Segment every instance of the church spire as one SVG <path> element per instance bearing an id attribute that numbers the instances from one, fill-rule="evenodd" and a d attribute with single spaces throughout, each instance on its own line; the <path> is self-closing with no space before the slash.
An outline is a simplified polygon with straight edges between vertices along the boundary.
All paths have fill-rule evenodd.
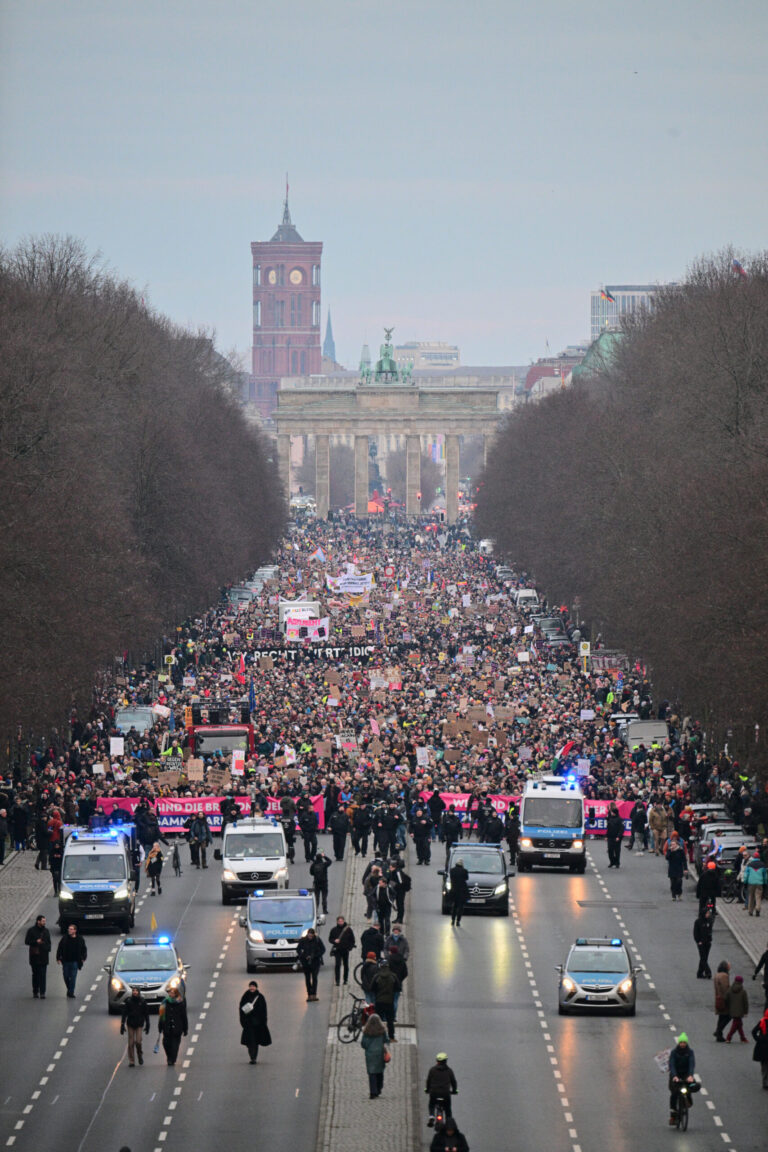
<path id="1" fill-rule="evenodd" d="M 286 185 L 284 207 L 283 217 L 282 221 L 283 225 L 291 225 L 292 223 L 289 207 L 289 188 L 288 173 L 286 173 Z"/>
<path id="2" fill-rule="evenodd" d="M 322 351 L 323 356 L 331 361 L 336 362 L 336 354 L 335 343 L 332 331 L 330 309 L 328 310 L 326 331 Z"/>

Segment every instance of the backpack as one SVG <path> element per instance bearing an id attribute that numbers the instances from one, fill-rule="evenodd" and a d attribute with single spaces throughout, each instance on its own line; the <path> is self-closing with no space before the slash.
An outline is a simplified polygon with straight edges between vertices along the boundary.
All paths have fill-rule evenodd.
<path id="1" fill-rule="evenodd" d="M 402 883 L 403 891 L 407 893 L 411 891 L 412 885 L 412 881 L 410 876 L 406 873 L 402 871 Z"/>

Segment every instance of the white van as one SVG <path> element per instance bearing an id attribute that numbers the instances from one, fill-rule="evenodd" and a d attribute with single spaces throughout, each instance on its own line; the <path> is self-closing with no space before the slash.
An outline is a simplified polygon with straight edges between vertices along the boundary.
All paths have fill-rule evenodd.
<path id="1" fill-rule="evenodd" d="M 669 730 L 666 721 L 642 720 L 635 720 L 626 725 L 621 731 L 622 737 L 631 753 L 642 744 L 649 750 L 653 747 L 662 747 L 669 741 Z"/>
<path id="2" fill-rule="evenodd" d="M 538 611 L 540 604 L 536 589 L 522 588 L 515 591 L 514 596 L 514 603 L 519 610 L 529 612 Z"/>
<path id="3" fill-rule="evenodd" d="M 135 902 L 136 893 L 132 853 L 133 825 L 125 829 L 115 827 L 103 830 L 74 830 L 66 839 L 64 847 L 59 898 L 59 923 L 63 933 L 72 922 L 81 926 L 87 923 L 113 924 L 126 933 L 134 924 Z"/>
<path id="4" fill-rule="evenodd" d="M 221 848 L 215 848 L 214 858 L 222 862 L 221 888 L 223 905 L 228 905 L 232 899 L 245 897 L 254 890 L 285 889 L 288 885 L 287 851 L 284 832 L 281 824 L 275 818 L 244 818 L 225 826 Z"/>

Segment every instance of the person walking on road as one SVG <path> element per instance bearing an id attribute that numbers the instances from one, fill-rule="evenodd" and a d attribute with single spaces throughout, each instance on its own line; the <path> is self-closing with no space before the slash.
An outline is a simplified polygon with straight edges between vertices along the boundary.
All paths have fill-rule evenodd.
<path id="1" fill-rule="evenodd" d="M 715 861 L 710 859 L 699 877 L 696 888 L 696 895 L 699 900 L 699 910 L 700 914 L 704 911 L 708 904 L 711 904 L 714 911 L 717 897 L 721 895 L 721 882 Z"/>
<path id="2" fill-rule="evenodd" d="M 747 904 L 749 916 L 760 916 L 761 906 L 764 888 L 768 885 L 768 870 L 760 858 L 759 851 L 755 850 L 754 854 L 748 861 L 744 869 L 743 880 L 748 893 L 748 900 Z"/>
<path id="3" fill-rule="evenodd" d="M 205 813 L 201 809 L 190 825 L 189 834 L 191 856 L 193 866 L 207 868 L 207 850 L 212 842 L 212 835 Z"/>
<path id="4" fill-rule="evenodd" d="M 451 926 L 460 926 L 464 908 L 469 895 L 469 874 L 464 865 L 463 859 L 459 858 L 450 870 L 451 900 Z"/>
<path id="5" fill-rule="evenodd" d="M 693 932 L 694 939 L 698 949 L 699 959 L 697 974 L 697 979 L 709 979 L 712 975 L 708 962 L 708 958 L 712 943 L 712 913 L 710 908 L 706 907 L 704 911 L 700 913 L 694 923 Z"/>
<path id="6" fill-rule="evenodd" d="M 388 962 L 388 959 L 380 965 L 371 982 L 371 992 L 373 996 L 375 1013 L 386 1022 L 390 1042 L 397 1042 L 395 1036 L 395 995 L 400 989 L 400 983 Z"/>
<path id="7" fill-rule="evenodd" d="M 250 981 L 248 987 L 241 997 L 239 1004 L 239 1017 L 241 1028 L 241 1045 L 247 1048 L 251 1065 L 257 1064 L 259 1047 L 266 1047 L 271 1045 L 272 1041 L 267 1021 L 267 1003 L 263 994 L 259 991 L 257 981 Z"/>
<path id="8" fill-rule="evenodd" d="M 329 943 L 331 947 L 331 954 L 334 958 L 335 964 L 335 985 L 339 986 L 343 966 L 343 982 L 347 985 L 349 976 L 349 954 L 356 944 L 354 932 L 343 916 L 339 916 L 335 926 L 331 930 L 329 936 Z"/>
<path id="9" fill-rule="evenodd" d="M 730 983 L 729 973 L 730 965 L 726 960 L 722 960 L 718 965 L 717 971 L 713 979 L 714 991 L 714 1010 L 717 1016 L 717 1023 L 714 1035 L 717 1042 L 725 1042 L 723 1031 L 730 1019 L 727 1009 L 727 1000 Z"/>
<path id="10" fill-rule="evenodd" d="M 59 896 L 61 884 L 61 877 L 63 861 L 63 844 L 61 840 L 50 841 L 48 857 L 52 881 L 54 898 Z"/>
<path id="11" fill-rule="evenodd" d="M 143 1065 L 143 1034 L 148 1034 L 150 1029 L 149 1007 L 138 988 L 133 987 L 129 998 L 122 1005 L 121 1036 L 127 1032 L 128 1037 L 127 1046 L 129 1067 L 135 1067 L 135 1060 L 137 1056 L 139 1065 Z"/>
<path id="12" fill-rule="evenodd" d="M 672 899 L 676 901 L 682 899 L 683 879 L 688 877 L 687 861 L 685 851 L 680 841 L 678 833 L 674 830 L 666 844 L 667 869 Z"/>
<path id="13" fill-rule="evenodd" d="M 748 997 L 743 981 L 743 976 L 736 976 L 728 992 L 726 1003 L 728 1012 L 731 1019 L 731 1026 L 725 1042 L 730 1043 L 734 1035 L 737 1031 L 743 1044 L 748 1042 L 743 1030 L 743 1019 L 747 1016 L 749 1008 Z"/>
<path id="14" fill-rule="evenodd" d="M 752 1037 L 755 1041 L 755 1047 L 753 1051 L 753 1060 L 761 1064 L 762 1089 L 768 1091 L 768 1008 L 765 1008 L 762 1017 L 751 1031 Z"/>
<path id="15" fill-rule="evenodd" d="M 313 878 L 314 891 L 316 904 L 319 909 L 322 902 L 322 912 L 327 915 L 328 911 L 328 872 L 333 863 L 321 848 L 316 853 L 309 870 Z"/>
<path id="16" fill-rule="evenodd" d="M 374 1012 L 369 1018 L 362 1031 L 361 1045 L 365 1053 L 366 1070 L 369 1080 L 369 1098 L 374 1099 L 381 1095 L 383 1088 L 385 1065 L 386 1061 L 385 1056 L 388 1052 L 386 1041 L 387 1031 L 380 1017 Z"/>
<path id="17" fill-rule="evenodd" d="M 609 868 L 620 868 L 620 860 L 624 829 L 623 819 L 620 815 L 616 803 L 611 803 L 606 823 L 606 831 L 607 849 L 609 861 Z"/>
<path id="18" fill-rule="evenodd" d="M 752 979 L 756 980 L 761 971 L 763 972 L 763 983 L 765 998 L 764 1007 L 768 1010 L 768 946 L 762 954 L 755 968 Z"/>
<path id="19" fill-rule="evenodd" d="M 87 947 L 83 938 L 79 933 L 75 924 L 69 924 L 66 935 L 62 936 L 58 945 L 56 957 L 58 963 L 62 965 L 62 972 L 67 991 L 67 998 L 75 998 L 75 990 L 78 971 L 82 969 L 84 963 L 87 958 Z"/>
<path id="20" fill-rule="evenodd" d="M 35 923 L 26 933 L 24 944 L 29 948 L 29 963 L 31 968 L 33 997 L 46 999 L 46 986 L 47 970 L 51 948 L 51 940 L 50 933 L 46 926 L 46 916 L 41 914 L 37 916 Z"/>
<path id="21" fill-rule="evenodd" d="M 162 893 L 161 880 L 161 876 L 163 864 L 163 857 L 159 842 L 156 842 L 149 851 L 144 862 L 144 869 L 150 884 L 150 896 L 158 895 Z"/>
<path id="22" fill-rule="evenodd" d="M 344 850 L 347 836 L 350 830 L 350 822 L 345 810 L 342 808 L 338 808 L 332 814 L 329 821 L 329 829 L 332 834 L 334 856 L 336 861 L 342 861 L 344 857 Z"/>
<path id="23" fill-rule="evenodd" d="M 644 803 L 639 798 L 635 803 L 630 813 L 631 831 L 629 843 L 628 847 L 630 851 L 634 848 L 634 844 L 636 837 L 640 842 L 641 846 L 637 851 L 640 855 L 647 849 L 647 815 Z"/>
<path id="24" fill-rule="evenodd" d="M 300 939 L 297 948 L 298 960 L 304 973 L 307 995 L 307 1002 L 318 1002 L 317 989 L 318 975 L 325 949 L 325 945 L 317 935 L 314 929 L 310 928 L 305 936 Z"/>
<path id="25" fill-rule="evenodd" d="M 430 1152 L 469 1152 L 469 1146 L 465 1136 L 458 1129 L 456 1121 L 453 1117 L 449 1117 L 441 1131 L 436 1131 L 430 1145 Z"/>
<path id="26" fill-rule="evenodd" d="M 186 1003 L 179 988 L 171 988 L 161 1004 L 159 1013 L 158 1030 L 161 1036 L 168 1066 L 175 1066 L 182 1036 L 188 1036 L 188 1020 Z"/>

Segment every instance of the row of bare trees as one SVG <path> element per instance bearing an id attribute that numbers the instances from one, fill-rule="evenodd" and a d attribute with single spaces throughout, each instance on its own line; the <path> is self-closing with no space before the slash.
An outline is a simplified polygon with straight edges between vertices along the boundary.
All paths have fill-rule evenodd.
<path id="1" fill-rule="evenodd" d="M 244 419 L 228 385 L 233 371 L 206 336 L 181 330 L 147 308 L 135 290 L 112 275 L 75 240 L 47 236 L 0 253 L 0 611 L 3 628 L 0 661 L 0 733 L 22 727 L 40 732 L 49 723 L 58 724 L 73 700 L 87 700 L 97 667 L 124 650 L 143 651 L 164 627 L 215 602 L 221 585 L 239 578 L 268 556 L 284 524 L 285 509 L 269 448 Z"/>
<path id="2" fill-rule="evenodd" d="M 768 411 L 768 253 L 752 260 L 744 277 L 734 266 L 731 251 L 698 261 L 682 285 L 660 291 L 653 311 L 627 318 L 619 339 L 601 338 L 610 347 L 585 380 L 510 418 L 488 463 L 477 513 L 480 533 L 494 537 L 502 551 L 534 575 L 552 599 L 569 603 L 580 597 L 581 613 L 611 646 L 624 647 L 651 666 L 657 691 L 701 719 L 715 741 L 723 740 L 753 764 L 766 761 L 763 746 L 768 739 Z"/>

